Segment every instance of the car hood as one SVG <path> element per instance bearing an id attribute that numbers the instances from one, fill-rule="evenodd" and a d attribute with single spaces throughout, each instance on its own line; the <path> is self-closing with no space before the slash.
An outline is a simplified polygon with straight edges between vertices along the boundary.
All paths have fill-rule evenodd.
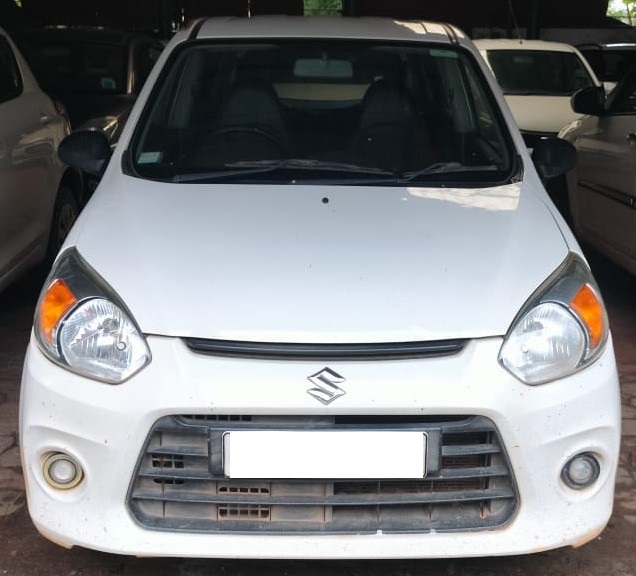
<path id="1" fill-rule="evenodd" d="M 570 105 L 570 96 L 505 95 L 505 98 L 510 108 L 517 125 L 522 131 L 543 132 L 556 134 L 565 126 L 581 116 L 573 111 Z"/>
<path id="2" fill-rule="evenodd" d="M 392 342 L 503 335 L 527 298 L 560 265 L 569 250 L 544 200 L 524 183 L 491 188 L 463 189 L 343 186 L 162 184 L 117 175 L 101 185 L 69 237 L 86 260 L 120 296 L 145 334 L 270 342 L 341 343 Z"/>

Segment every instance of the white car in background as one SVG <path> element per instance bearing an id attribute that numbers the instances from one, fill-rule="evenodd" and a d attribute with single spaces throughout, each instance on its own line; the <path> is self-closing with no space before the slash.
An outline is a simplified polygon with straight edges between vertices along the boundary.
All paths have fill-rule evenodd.
<path id="1" fill-rule="evenodd" d="M 77 216 L 81 190 L 81 180 L 76 170 L 65 167 L 57 156 L 57 146 L 70 131 L 67 119 L 60 108 L 41 90 L 22 56 L 6 33 L 0 29 L 0 292 L 31 268 L 57 253 Z"/>
<path id="2" fill-rule="evenodd" d="M 577 90 L 588 87 L 601 85 L 592 68 L 578 50 L 569 44 L 536 40 L 502 39 L 478 39 L 475 43 L 494 74 L 505 96 L 507 102 L 529 148 L 532 148 L 539 138 L 556 136 L 561 129 L 579 116 L 570 108 L 570 98 Z"/>
<path id="3" fill-rule="evenodd" d="M 572 103 L 574 109 L 585 115 L 561 130 L 560 137 L 572 143 L 577 151 L 578 163 L 567 175 L 567 192 L 571 222 L 577 236 L 632 274 L 636 274 L 636 68 L 632 68 L 607 98 L 597 89 L 586 89 L 574 95 Z"/>
<path id="4" fill-rule="evenodd" d="M 452 25 L 367 18 L 256 17 L 201 20 L 172 38 L 143 88 L 113 154 L 103 132 L 74 132 L 61 144 L 60 155 L 72 166 L 105 174 L 63 247 L 40 296 L 23 373 L 20 408 L 20 443 L 30 513 L 37 529 L 57 543 L 124 554 L 242 558 L 421 558 L 518 554 L 582 544 L 601 533 L 612 511 L 620 435 L 620 396 L 612 341 L 601 295 L 576 240 L 548 198 L 540 178 L 570 169 L 575 151 L 566 141 L 545 140 L 535 147 L 532 160 L 495 81 L 470 39 Z"/>

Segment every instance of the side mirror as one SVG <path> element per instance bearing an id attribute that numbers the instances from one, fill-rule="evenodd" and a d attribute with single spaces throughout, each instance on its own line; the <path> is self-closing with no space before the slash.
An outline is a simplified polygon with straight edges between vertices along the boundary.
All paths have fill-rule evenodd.
<path id="1" fill-rule="evenodd" d="M 535 166 L 541 177 L 545 181 L 560 176 L 573 169 L 577 161 L 577 154 L 576 150 L 572 144 L 564 139 L 556 138 L 546 138 L 538 140 L 534 147 L 532 154 L 532 159 Z"/>
<path id="2" fill-rule="evenodd" d="M 605 89 L 602 87 L 590 87 L 584 88 L 574 93 L 570 101 L 571 107 L 574 112 L 581 114 L 587 114 L 596 116 L 600 116 L 604 112 L 605 106 Z"/>
<path id="3" fill-rule="evenodd" d="M 101 130 L 79 130 L 68 135 L 60 144 L 58 150 L 58 157 L 67 165 L 80 170 L 94 176 L 101 177 L 111 156 L 112 151 L 107 138 Z"/>

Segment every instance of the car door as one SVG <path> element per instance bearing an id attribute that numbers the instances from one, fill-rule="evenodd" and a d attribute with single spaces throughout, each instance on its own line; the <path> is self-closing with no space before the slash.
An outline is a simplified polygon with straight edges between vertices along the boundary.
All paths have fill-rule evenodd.
<path id="1" fill-rule="evenodd" d="M 624 80 L 608 100 L 606 111 L 602 116 L 586 116 L 579 125 L 575 142 L 579 157 L 575 179 L 576 195 L 572 204 L 575 222 L 582 236 L 598 247 L 612 253 L 619 258 L 633 258 L 636 253 L 636 68 Z"/>
<path id="2" fill-rule="evenodd" d="M 59 118 L 50 99 L 41 92 L 11 43 L 0 31 L 0 290 L 20 270 L 42 259 L 46 249 L 51 217 L 60 174 L 55 155 L 60 131 Z"/>

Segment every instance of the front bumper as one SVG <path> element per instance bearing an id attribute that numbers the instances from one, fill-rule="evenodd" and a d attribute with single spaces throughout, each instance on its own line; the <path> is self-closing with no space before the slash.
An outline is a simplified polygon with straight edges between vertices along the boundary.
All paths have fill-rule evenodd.
<path id="1" fill-rule="evenodd" d="M 66 547 L 76 545 L 120 554 L 188 557 L 357 559 L 366 558 L 422 558 L 519 554 L 584 543 L 600 533 L 611 515 L 620 436 L 620 406 L 618 382 L 611 341 L 597 363 L 566 379 L 538 387 L 525 386 L 510 376 L 496 361 L 501 339 L 472 340 L 460 355 L 436 358 L 383 361 L 279 361 L 214 357 L 191 353 L 179 339 L 150 337 L 153 362 L 134 378 L 119 386 L 102 385 L 62 370 L 42 356 L 33 341 L 29 348 L 24 368 L 20 413 L 21 446 L 30 514 L 37 528 L 48 538 Z M 450 526 L 388 530 L 336 530 L 259 531 L 252 521 L 230 530 L 211 530 L 206 515 L 203 522 L 160 524 L 139 513 L 134 498 L 135 483 L 154 427 L 176 415 L 208 417 L 268 416 L 328 419 L 357 418 L 367 423 L 382 415 L 392 421 L 467 419 L 491 423 L 500 441 L 515 501 L 511 512 L 498 527 L 472 525 L 470 529 L 454 529 Z M 83 481 L 70 491 L 50 488 L 41 471 L 46 455 L 59 452 L 71 454 L 86 472 Z M 560 479 L 563 466 L 574 454 L 593 453 L 602 465 L 598 480 L 585 490 L 572 490 Z M 313 384 L 306 379 L 327 366 L 347 379 L 340 386 L 346 393 L 326 406 L 307 393 Z"/>

